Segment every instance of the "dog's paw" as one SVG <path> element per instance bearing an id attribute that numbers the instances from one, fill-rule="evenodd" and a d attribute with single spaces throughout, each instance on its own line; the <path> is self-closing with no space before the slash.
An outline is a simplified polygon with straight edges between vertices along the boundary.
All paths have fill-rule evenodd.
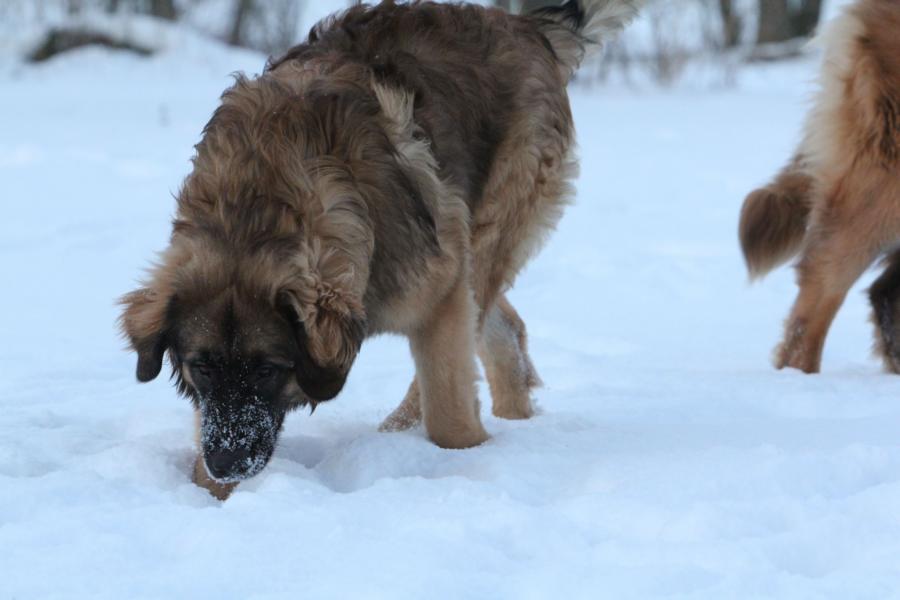
<path id="1" fill-rule="evenodd" d="M 381 424 L 378 429 L 381 432 L 394 432 L 405 431 L 415 427 L 421 423 L 421 414 L 415 411 L 409 410 L 405 405 L 401 405 L 390 414 Z"/>
<path id="2" fill-rule="evenodd" d="M 820 372 L 821 353 L 813 347 L 808 335 L 805 323 L 798 321 L 789 324 L 786 329 L 784 340 L 775 348 L 773 361 L 776 369 L 793 368 L 808 374 L 815 374 Z"/>
<path id="3" fill-rule="evenodd" d="M 479 446 L 488 440 L 489 436 L 481 425 L 477 424 L 462 430 L 463 429 L 432 434 L 428 435 L 434 443 L 440 447 L 446 449 L 465 449 Z"/>
<path id="4" fill-rule="evenodd" d="M 492 409 L 494 416 L 509 420 L 523 420 L 528 419 L 534 416 L 534 409 L 530 398 L 512 405 L 508 405 L 499 406 L 495 404 Z"/>

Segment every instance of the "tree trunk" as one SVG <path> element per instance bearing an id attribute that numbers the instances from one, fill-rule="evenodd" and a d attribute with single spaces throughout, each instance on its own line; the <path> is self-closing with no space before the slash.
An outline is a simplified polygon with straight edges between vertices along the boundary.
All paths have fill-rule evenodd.
<path id="1" fill-rule="evenodd" d="M 174 0 L 151 0 L 150 7 L 150 13 L 154 16 L 172 21 L 176 20 L 176 11 L 174 3 Z"/>
<path id="2" fill-rule="evenodd" d="M 519 3 L 519 12 L 522 14 L 527 14 L 541 7 L 560 4 L 558 2 L 543 0 L 521 0 Z"/>
<path id="3" fill-rule="evenodd" d="M 788 11 L 787 0 L 760 0 L 759 5 L 760 9 L 759 24 L 757 39 L 757 44 L 762 44 L 780 42 L 786 41 L 792 37 L 790 22 L 790 16 Z"/>
<path id="4" fill-rule="evenodd" d="M 493 4 L 510 12 L 521 14 L 526 14 L 532 11 L 545 6 L 551 6 L 560 4 L 559 0 L 495 0 Z"/>
<path id="5" fill-rule="evenodd" d="M 794 16 L 792 20 L 792 28 L 795 36 L 809 37 L 815 32 L 821 17 L 822 0 L 803 0 L 799 10 Z"/>
<path id="6" fill-rule="evenodd" d="M 228 39 L 228 43 L 232 45 L 239 46 L 243 44 L 243 28 L 247 17 L 253 9 L 254 0 L 237 0 L 233 17 L 231 30 Z"/>
<path id="7" fill-rule="evenodd" d="M 723 28 L 723 40 L 725 48 L 732 48 L 738 45 L 741 39 L 742 27 L 741 21 L 734 9 L 733 0 L 719 0 L 719 5 Z"/>

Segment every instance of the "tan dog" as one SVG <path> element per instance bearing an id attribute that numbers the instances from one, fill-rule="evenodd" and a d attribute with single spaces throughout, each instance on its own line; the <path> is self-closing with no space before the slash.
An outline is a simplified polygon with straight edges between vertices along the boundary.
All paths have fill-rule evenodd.
<path id="1" fill-rule="evenodd" d="M 784 340 L 776 351 L 776 367 L 794 367 L 810 374 L 819 371 L 825 336 L 850 287 L 878 257 L 887 253 L 887 269 L 870 290 L 876 328 L 876 349 L 883 357 L 887 368 L 900 374 L 900 253 L 895 250 L 900 243 L 900 4 L 895 0 L 858 0 L 825 32 L 826 55 L 821 77 L 823 85 L 808 121 L 803 141 L 791 163 L 767 187 L 754 191 L 744 202 L 740 226 L 740 239 L 751 276 L 760 276 L 798 253 L 802 254 L 797 267 L 800 292 L 787 322 Z"/>
<path id="2" fill-rule="evenodd" d="M 617 32 L 637 11 L 633 0 L 595 0 L 518 16 L 476 6 L 430 4 L 357 6 L 316 26 L 307 42 L 268 64 L 264 75 L 252 80 L 239 77 L 204 130 L 191 172 L 181 191 L 170 245 L 142 288 L 124 297 L 123 329 L 138 355 L 137 377 L 141 382 L 157 377 L 167 352 L 180 390 L 195 402 L 200 450 L 194 480 L 224 498 L 239 480 L 258 474 L 271 457 L 285 414 L 293 408 L 328 400 L 339 393 L 364 338 L 387 331 L 408 336 L 417 373 L 404 402 L 381 426 L 387 430 L 405 429 L 423 420 L 430 439 L 444 448 L 467 448 L 486 441 L 476 394 L 476 353 L 485 364 L 496 416 L 519 419 L 533 415 L 530 391 L 539 381 L 527 353 L 524 324 L 503 294 L 554 227 L 571 193 L 573 125 L 565 86 L 589 45 Z"/>

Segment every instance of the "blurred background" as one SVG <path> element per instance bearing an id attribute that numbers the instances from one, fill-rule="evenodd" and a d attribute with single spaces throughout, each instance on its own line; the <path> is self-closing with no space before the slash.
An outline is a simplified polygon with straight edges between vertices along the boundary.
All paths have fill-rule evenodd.
<path id="1" fill-rule="evenodd" d="M 737 66 L 748 62 L 781 60 L 799 55 L 827 11 L 824 0 L 650 0 L 640 22 L 605 52 L 603 57 L 581 71 L 581 79 L 594 82 L 617 76 L 636 84 L 643 80 L 670 86 L 691 72 L 702 71 L 719 83 L 730 83 Z M 24 45 L 20 34 L 6 50 L 39 61 L 82 45 L 97 44 L 147 54 L 159 49 L 155 41 L 128 29 L 128 23 L 146 17 L 177 23 L 231 45 L 275 55 L 303 39 L 310 26 L 324 16 L 351 4 L 344 0 L 3 0 L 0 4 L 0 22 L 5 33 L 31 31 Z M 512 12 L 525 12 L 553 3 L 541 0 L 496 0 L 492 3 Z"/>
<path id="2" fill-rule="evenodd" d="M 406 339 L 385 336 L 366 342 L 339 400 L 289 416 L 273 461 L 223 505 L 189 482 L 195 454 L 192 409 L 163 376 L 144 386 L 134 382 L 135 360 L 117 331 L 118 297 L 132 289 L 169 237 L 175 200 L 202 130 L 235 72 L 260 73 L 268 57 L 302 40 L 314 22 L 349 5 L 345 0 L 0 0 L 0 499 L 0 598 L 391 598 L 618 598 L 835 598 L 895 598 L 900 588 L 900 410 L 898 381 L 869 356 L 872 340 L 865 277 L 848 298 L 830 332 L 821 376 L 772 370 L 768 360 L 796 291 L 791 268 L 779 269 L 759 285 L 749 286 L 736 235 L 741 202 L 792 156 L 815 88 L 820 52 L 807 40 L 846 0 L 653 0 L 619 40 L 582 68 L 570 90 L 582 165 L 575 198 L 547 246 L 521 275 L 508 296 L 528 325 L 530 351 L 545 386 L 536 392 L 538 418 L 513 422 L 491 416 L 485 382 L 479 391 L 489 443 L 465 452 L 440 450 L 420 430 L 380 435 L 376 427 L 404 396 L 414 372 Z M 538 4 L 506 0 L 516 12 Z"/>

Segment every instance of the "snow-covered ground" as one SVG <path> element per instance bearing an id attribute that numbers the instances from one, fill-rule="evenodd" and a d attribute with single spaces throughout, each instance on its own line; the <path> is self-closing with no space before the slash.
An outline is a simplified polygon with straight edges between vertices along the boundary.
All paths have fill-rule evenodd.
<path id="1" fill-rule="evenodd" d="M 766 180 L 788 156 L 798 133 L 815 69 L 812 59 L 743 71 L 732 89 L 682 85 L 675 90 L 573 89 L 583 165 L 578 196 L 546 250 L 524 273 L 511 297 L 530 327 L 532 355 L 546 386 L 536 394 L 541 414 L 528 422 L 507 422 L 482 412 L 492 440 L 471 451 L 441 451 L 419 432 L 379 434 L 375 427 L 402 397 L 413 371 L 404 341 L 385 337 L 367 343 L 342 396 L 315 411 L 290 415 L 274 460 L 223 504 L 188 482 L 193 451 L 191 410 L 163 377 L 147 386 L 134 382 L 134 359 L 117 335 L 115 298 L 133 287 L 142 267 L 166 244 L 176 191 L 198 135 L 233 70 L 260 71 L 263 56 L 218 47 L 187 34 L 170 40 L 164 53 L 149 60 L 85 49 L 34 68 L 5 62 L 0 70 L 0 501 L 0 598 L 729 598 L 900 598 L 900 378 L 884 375 L 869 354 L 871 333 L 861 286 L 853 292 L 829 336 L 822 376 L 773 371 L 767 360 L 795 291 L 789 269 L 748 287 L 736 241 L 737 214 L 745 192 Z"/>

